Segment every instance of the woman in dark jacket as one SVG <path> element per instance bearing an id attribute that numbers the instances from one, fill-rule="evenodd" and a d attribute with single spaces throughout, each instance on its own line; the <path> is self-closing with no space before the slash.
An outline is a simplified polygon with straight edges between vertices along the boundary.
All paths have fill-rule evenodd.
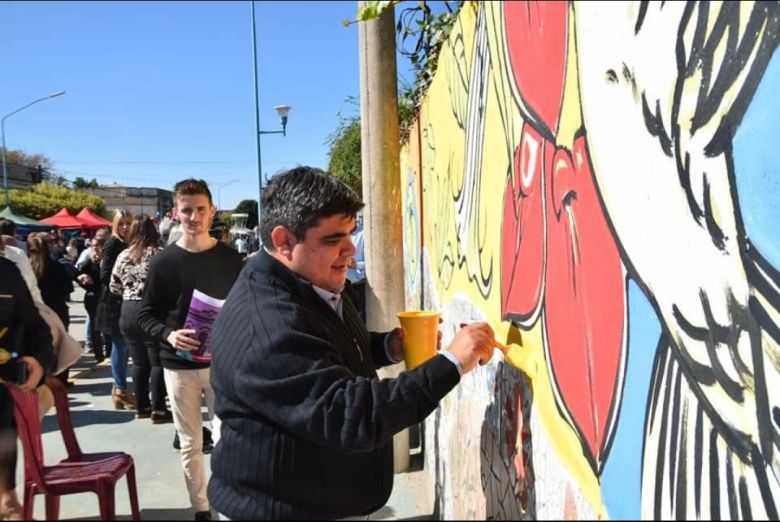
<path id="1" fill-rule="evenodd" d="M 53 238 L 47 233 L 35 234 L 28 236 L 28 256 L 37 280 L 43 302 L 51 308 L 58 316 L 67 330 L 69 326 L 69 315 L 68 302 L 73 289 L 73 283 L 65 268 L 51 257 L 50 246 L 53 242 Z M 55 376 L 63 382 L 67 386 L 69 369 L 65 369 Z"/>
<path id="2" fill-rule="evenodd" d="M 8 383 L 0 386 L 0 520 L 21 520 L 22 508 L 15 491 L 17 452 L 17 435 L 13 419 L 14 403 L 12 397 L 5 386 L 19 385 L 23 390 L 32 391 L 42 382 L 45 371 L 51 368 L 54 359 L 51 334 L 48 326 L 39 313 L 20 273 L 14 263 L 0 256 L 0 355 L 0 377 Z M 20 353 L 20 357 L 10 357 L 14 353 Z M 21 366 L 26 370 L 20 374 Z"/>
<path id="3" fill-rule="evenodd" d="M 110 291 L 108 286 L 113 268 L 120 253 L 126 249 L 130 238 L 130 227 L 132 223 L 132 215 L 125 210 L 117 210 L 114 217 L 111 237 L 106 241 L 100 268 L 100 278 L 103 283 L 103 287 L 97 313 L 98 328 L 103 333 L 111 336 L 111 365 L 114 384 L 112 391 L 112 400 L 116 409 L 135 409 L 135 401 L 127 385 L 127 369 L 129 357 L 128 347 L 119 329 L 119 321 L 121 306 L 121 297 L 114 296 Z"/>
<path id="4" fill-rule="evenodd" d="M 31 234 L 28 239 L 28 256 L 34 272 L 36 276 L 43 301 L 57 314 L 67 330 L 69 324 L 69 317 L 68 302 L 73 289 L 73 284 L 64 267 L 51 257 L 50 240 L 47 233 Z"/>
<path id="5" fill-rule="evenodd" d="M 105 355 L 102 334 L 97 328 L 97 322 L 96 313 L 103 285 L 100 276 L 100 265 L 103 255 L 104 239 L 95 239 L 91 246 L 91 252 L 83 262 L 77 265 L 77 283 L 85 290 L 84 305 L 89 319 L 87 323 L 89 330 L 87 338 L 92 340 L 92 350 L 98 364 L 105 359 Z"/>

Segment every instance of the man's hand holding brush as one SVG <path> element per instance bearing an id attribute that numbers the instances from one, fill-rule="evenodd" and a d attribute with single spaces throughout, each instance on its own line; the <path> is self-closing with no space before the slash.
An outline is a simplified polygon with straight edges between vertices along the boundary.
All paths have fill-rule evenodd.
<path id="1" fill-rule="evenodd" d="M 492 356 L 495 343 L 494 331 L 487 322 L 476 322 L 471 324 L 462 324 L 460 329 L 456 334 L 447 349 L 450 352 L 457 358 L 461 365 L 464 374 L 474 369 L 479 364 L 484 364 L 488 362 Z"/>

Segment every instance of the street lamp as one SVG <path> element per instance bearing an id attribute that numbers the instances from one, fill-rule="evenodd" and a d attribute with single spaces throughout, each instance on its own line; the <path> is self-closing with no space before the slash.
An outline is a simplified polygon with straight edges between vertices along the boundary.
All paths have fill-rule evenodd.
<path id="1" fill-rule="evenodd" d="M 47 99 L 57 97 L 65 94 L 65 91 L 59 91 L 44 97 L 37 99 L 2 117 L 0 121 L 0 132 L 2 135 L 2 157 L 3 179 L 5 203 L 6 207 L 10 208 L 7 173 L 6 154 L 5 132 L 4 125 L 6 119 L 11 116 L 34 104 Z"/>
<path id="2" fill-rule="evenodd" d="M 259 106 L 258 83 L 257 56 L 257 45 L 255 15 L 255 1 L 252 0 L 251 4 L 252 18 L 253 61 L 254 80 L 256 135 L 257 161 L 259 185 L 257 217 L 259 225 L 261 216 L 263 179 L 262 181 L 261 154 L 261 142 L 260 138 L 262 134 L 281 134 L 286 137 L 286 128 L 289 112 L 292 107 L 285 105 L 279 105 L 274 108 L 279 116 L 282 127 L 281 130 L 271 131 L 261 131 L 259 125 Z"/>
<path id="3" fill-rule="evenodd" d="M 222 211 L 221 202 L 221 190 L 223 187 L 233 183 L 239 182 L 241 180 L 237 179 L 236 179 L 217 185 L 218 199 L 218 209 Z"/>

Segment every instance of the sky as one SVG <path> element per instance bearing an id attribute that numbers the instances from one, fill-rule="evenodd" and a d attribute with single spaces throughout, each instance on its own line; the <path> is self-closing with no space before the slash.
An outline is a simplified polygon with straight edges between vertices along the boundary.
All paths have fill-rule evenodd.
<path id="1" fill-rule="evenodd" d="M 257 199 L 258 189 L 251 16 L 249 1 L 99 2 L 0 2 L 0 53 L 3 57 L 3 79 L 0 83 L 0 115 L 5 115 L 38 98 L 64 89 L 66 95 L 42 101 L 6 119 L 6 147 L 45 155 L 54 161 L 54 172 L 71 180 L 77 177 L 130 186 L 169 188 L 178 180 L 192 176 L 208 180 L 220 208 L 232 208 L 242 199 Z M 260 120 L 261 131 L 280 130 L 279 119 L 272 107 L 283 104 L 292 106 L 286 134 L 262 135 L 261 144 L 262 169 L 265 176 L 300 164 L 328 168 L 328 137 L 338 126 L 339 114 L 358 115 L 358 107 L 345 100 L 359 97 L 358 25 L 342 26 L 343 19 L 355 20 L 357 1 L 327 2 L 259 2 L 255 3 Z M 409 78 L 408 65 L 400 64 L 401 76 Z"/>

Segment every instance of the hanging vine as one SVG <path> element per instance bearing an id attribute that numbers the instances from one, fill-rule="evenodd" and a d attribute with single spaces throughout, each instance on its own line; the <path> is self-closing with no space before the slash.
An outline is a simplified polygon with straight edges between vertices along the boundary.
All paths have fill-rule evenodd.
<path id="1" fill-rule="evenodd" d="M 407 136 L 409 128 L 415 120 L 424 96 L 434 77 L 442 44 L 446 41 L 463 4 L 463 0 L 436 2 L 436 6 L 443 6 L 444 10 L 435 14 L 431 8 L 432 1 L 418 0 L 415 5 L 398 0 L 390 1 L 366 1 L 358 11 L 357 21 L 373 20 L 381 15 L 387 8 L 405 5 L 400 11 L 396 21 L 397 47 L 399 53 L 410 60 L 415 77 L 412 84 L 402 87 L 399 97 L 399 123 L 402 141 Z M 344 24 L 349 25 L 354 22 L 344 20 Z"/>

